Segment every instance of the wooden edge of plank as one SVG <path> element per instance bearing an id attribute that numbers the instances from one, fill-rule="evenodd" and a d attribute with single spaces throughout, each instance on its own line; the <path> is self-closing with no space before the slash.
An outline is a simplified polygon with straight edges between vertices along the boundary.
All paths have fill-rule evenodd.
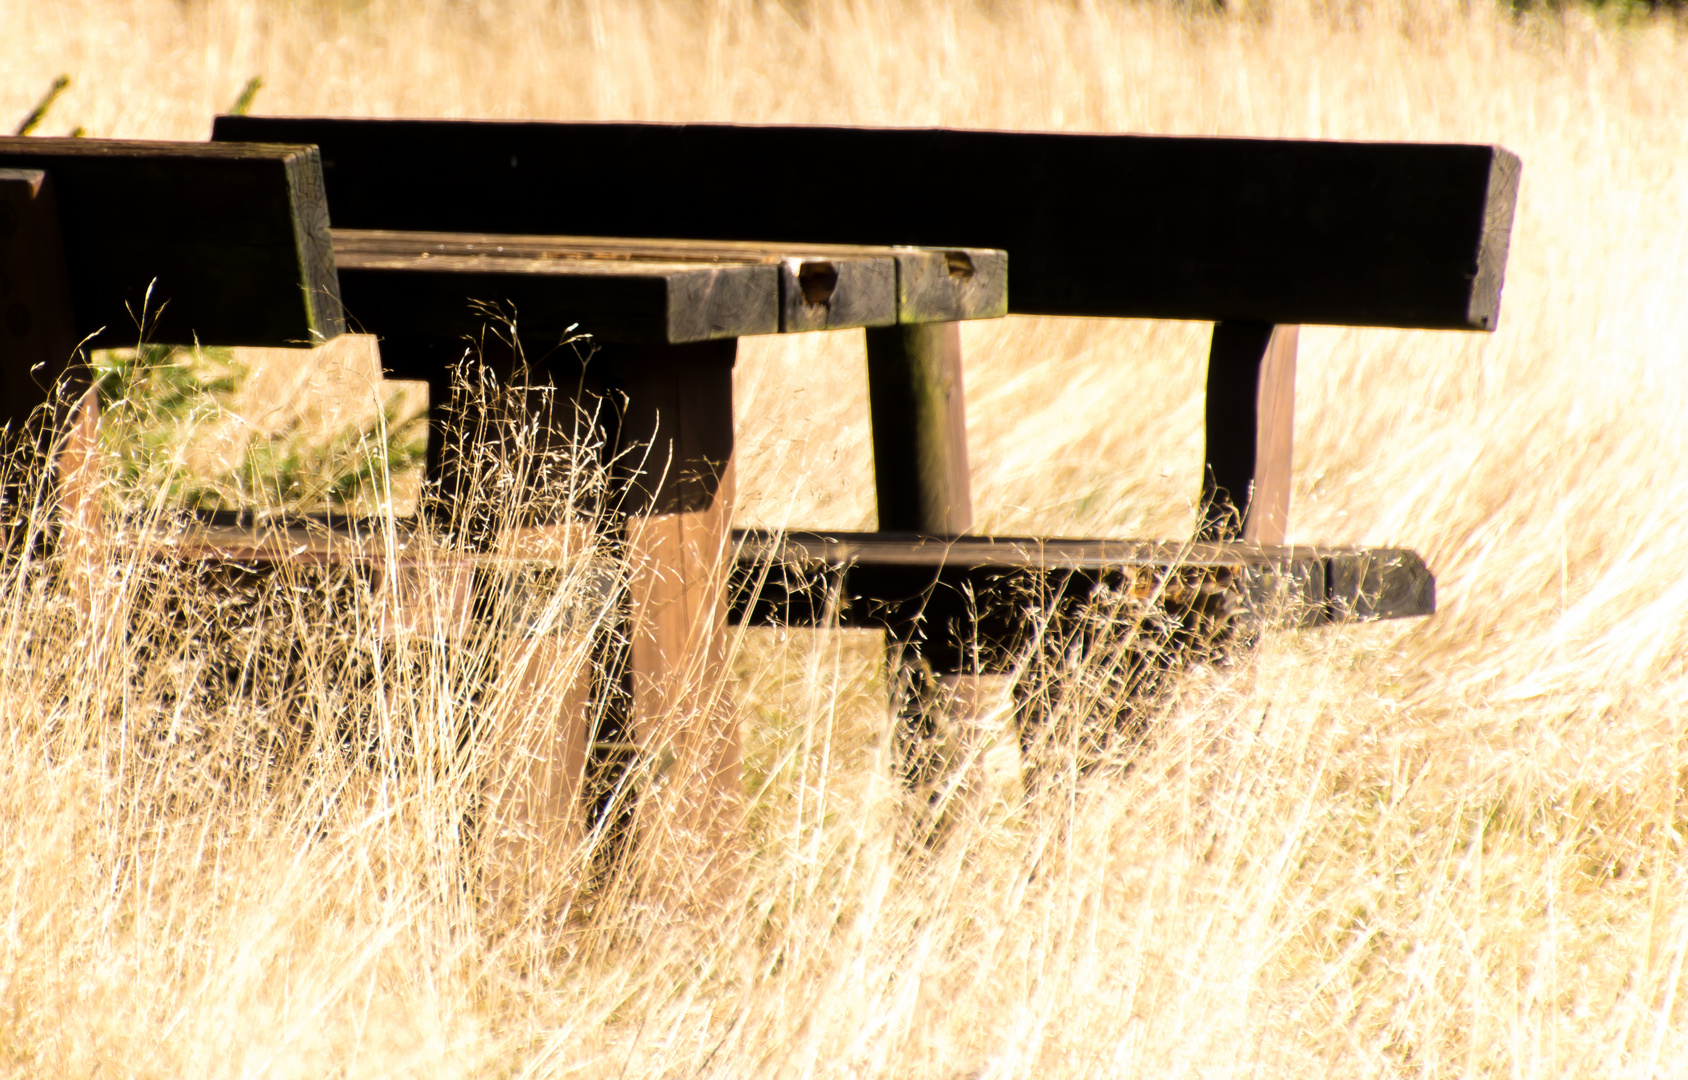
<path id="1" fill-rule="evenodd" d="M 278 340 L 216 342 L 222 344 L 249 344 L 279 347 L 313 347 L 344 333 L 344 320 L 333 256 L 325 189 L 318 147 L 306 144 L 226 142 L 222 143 L 0 136 L 0 163 L 15 167 L 67 170 L 98 169 L 105 165 L 120 169 L 126 161 L 156 163 L 167 158 L 205 169 L 221 162 L 267 162 L 280 165 L 292 230 L 294 267 L 299 291 L 299 322 L 288 319 L 299 336 Z M 230 246 L 244 246 L 246 241 L 233 239 Z M 194 341 L 184 336 L 181 345 Z"/>
<path id="2" fill-rule="evenodd" d="M 768 559 L 841 565 L 864 557 L 913 566 L 1032 568 L 1055 570 L 1103 568 L 1124 563 L 1148 565 L 1215 566 L 1242 566 L 1321 558 L 1327 549 L 1262 545 L 1242 542 L 1220 543 L 1183 543 L 1129 539 L 1052 538 L 977 535 L 943 536 L 895 532 L 834 532 L 739 529 L 733 532 L 742 560 Z"/>
<path id="3" fill-rule="evenodd" d="M 133 158 L 181 157 L 206 160 L 269 159 L 284 161 L 308 151 L 314 154 L 318 149 L 312 144 L 259 141 L 255 142 L 237 141 L 202 142 L 170 140 L 127 140 L 78 137 L 0 136 L 0 155 L 18 155 L 30 157 Z"/>
<path id="4" fill-rule="evenodd" d="M 1007 313 L 1006 253 L 996 249 L 899 247 L 825 244 L 772 244 L 701 240 L 649 240 L 622 238 L 336 229 L 332 236 L 341 270 L 456 270 L 481 273 L 638 273 L 608 268 L 764 264 L 779 266 L 781 277 L 781 333 L 997 318 Z"/>
<path id="5" fill-rule="evenodd" d="M 1468 321 L 1471 328 L 1493 332 L 1498 326 L 1505 270 L 1521 180 L 1522 165 L 1519 156 L 1497 145 L 1493 149 L 1485 203 L 1481 237 L 1476 255 L 1476 272 L 1472 283 Z"/>
<path id="6" fill-rule="evenodd" d="M 780 275 L 776 266 L 727 264 L 699 268 L 702 272 L 669 275 L 665 280 L 668 295 L 667 344 L 680 345 L 775 333 L 780 331 Z M 582 328 L 590 332 L 592 324 L 583 321 Z"/>
<path id="7" fill-rule="evenodd" d="M 672 261 L 775 263 L 790 258 L 884 258 L 911 252 L 960 252 L 979 260 L 1006 254 L 992 248 L 935 248 L 917 245 L 860 245 L 831 243 L 746 241 L 698 239 L 496 233 L 466 233 L 429 230 L 401 230 L 333 228 L 331 232 L 337 251 L 405 254 L 426 250 L 439 254 L 464 254 L 554 257 L 558 258 L 649 259 Z"/>
<path id="8" fill-rule="evenodd" d="M 1003 317 L 1008 313 L 1007 252 L 995 249 L 967 248 L 897 248 L 898 276 L 898 321 L 905 324 L 962 321 Z"/>
<path id="9" fill-rule="evenodd" d="M 1352 622 L 1433 615 L 1437 609 L 1435 577 L 1421 557 L 1412 550 L 1394 548 L 1334 550 L 1326 555 L 1326 606 L 1332 622 Z"/>
<path id="10" fill-rule="evenodd" d="M 418 255 L 338 255 L 339 272 L 357 314 L 371 331 L 389 338 L 410 336 L 456 338 L 488 322 L 486 315 L 470 309 L 472 299 L 509 305 L 538 314 L 540 333 L 562 332 L 563 325 L 604 342 L 678 345 L 779 332 L 780 324 L 780 268 L 760 263 L 700 263 L 557 260 L 448 255 L 426 257 Z M 536 319 L 524 319 L 525 331 L 534 332 Z"/>
<path id="11" fill-rule="evenodd" d="M 312 346 L 344 334 L 346 328 L 337 275 L 327 199 L 318 148 L 310 146 L 286 159 L 288 186 L 295 210 L 294 217 L 295 242 L 304 279 L 301 285 Z"/>
<path id="12" fill-rule="evenodd" d="M 897 268 L 894 256 L 853 254 L 844 256 L 805 254 L 780 259 L 781 292 L 780 331 L 785 333 L 894 325 L 898 321 Z"/>

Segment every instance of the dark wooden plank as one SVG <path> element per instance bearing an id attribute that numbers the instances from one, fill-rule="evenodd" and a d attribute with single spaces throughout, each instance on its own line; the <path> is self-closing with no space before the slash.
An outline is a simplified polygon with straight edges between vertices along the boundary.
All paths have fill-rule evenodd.
<path id="1" fill-rule="evenodd" d="M 69 590 L 84 615 L 92 611 L 104 532 L 101 499 L 102 474 L 98 435 L 99 402 L 75 353 L 77 343 L 53 180 L 44 170 L 0 168 L 0 454 L 47 455 L 53 467 L 53 537 Z M 6 548 L 46 523 L 29 520 L 27 482 L 15 470 L 0 494 L 0 535 Z"/>
<path id="2" fill-rule="evenodd" d="M 1218 323 L 1213 330 L 1206 393 L 1206 444 L 1197 539 L 1213 541 L 1235 539 L 1270 545 L 1282 545 L 1286 540 L 1292 476 L 1295 365 L 1298 340 L 1298 327 L 1235 321 Z"/>
<path id="3" fill-rule="evenodd" d="M 893 325 L 898 317 L 898 262 L 890 256 L 796 256 L 780 259 L 780 330 L 785 333 Z"/>
<path id="4" fill-rule="evenodd" d="M 971 489 L 966 434 L 959 328 L 956 323 L 934 323 L 869 329 L 866 336 L 879 529 L 954 536 L 965 532 L 972 526 Z"/>
<path id="5" fill-rule="evenodd" d="M 49 391 L 68 370 L 77 339 L 63 254 L 53 181 L 45 171 L 0 168 L 0 422 L 15 436 L 21 434 L 35 409 L 47 401 Z"/>
<path id="6" fill-rule="evenodd" d="M 1507 150 L 1487 145 L 1407 144 L 937 130 L 614 123 L 541 123 L 218 117 L 213 138 L 310 142 L 321 146 L 336 219 L 342 226 L 774 241 L 795 237 L 852 244 L 966 245 L 1007 250 L 1014 272 L 1012 312 L 1492 330 L 1496 323 L 1519 165 Z"/>
<path id="7" fill-rule="evenodd" d="M 899 321 L 905 325 L 1002 317 L 1008 313 L 1007 253 L 999 250 L 978 248 L 898 248 Z"/>
<path id="8" fill-rule="evenodd" d="M 778 332 L 780 320 L 779 272 L 777 267 L 760 264 L 535 258 L 474 254 L 368 254 L 347 250 L 338 255 L 340 281 L 348 318 L 358 329 L 378 335 L 457 339 L 478 334 L 490 321 L 483 304 L 514 315 L 523 340 L 557 342 L 575 332 L 589 333 L 599 341 L 656 344 L 679 344 Z"/>
<path id="9" fill-rule="evenodd" d="M 970 536 L 945 538 L 877 533 L 785 533 L 745 530 L 734 533 L 740 545 L 732 598 L 732 619 L 742 623 L 883 629 L 899 640 L 912 641 L 935 671 L 1006 671 L 1047 620 L 1068 625 L 1094 603 L 1161 607 L 1208 617 L 1272 618 L 1306 626 L 1370 619 L 1428 615 L 1435 611 L 1434 579 L 1417 554 L 1401 549 L 1330 549 L 1231 543 L 1172 544 L 1125 540 L 1048 539 Z"/>
<path id="10" fill-rule="evenodd" d="M 535 259 L 567 266 L 621 263 L 625 264 L 768 265 L 779 274 L 779 332 L 793 332 L 998 317 L 1005 312 L 1007 300 L 1006 254 L 986 249 L 945 249 L 823 244 L 763 244 L 736 242 L 334 229 L 336 257 L 342 271 L 379 267 L 393 268 L 424 254 L 431 258 L 472 256 L 488 260 L 509 260 L 513 272 Z M 353 297 L 354 316 L 360 309 Z"/>
<path id="11" fill-rule="evenodd" d="M 148 311 L 148 339 L 163 343 L 222 345 L 311 345 L 343 331 L 320 163 L 314 148 L 301 146 L 106 141 L 78 138 L 0 138 L 0 168 L 42 169 L 52 175 L 60 213 L 66 263 L 79 338 L 103 330 L 93 344 L 99 347 L 133 344 L 139 335 L 132 312 Z"/>

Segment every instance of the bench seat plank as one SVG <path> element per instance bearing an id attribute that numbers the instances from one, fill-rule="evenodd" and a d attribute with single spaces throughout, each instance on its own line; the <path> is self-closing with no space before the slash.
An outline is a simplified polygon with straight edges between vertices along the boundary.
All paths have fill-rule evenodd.
<path id="1" fill-rule="evenodd" d="M 1435 581 L 1420 557 L 1409 549 L 1387 548 L 1271 547 L 1240 543 L 1171 543 L 1135 540 L 967 536 L 943 538 L 880 532 L 784 532 L 735 528 L 736 563 L 733 619 L 754 624 L 812 625 L 836 616 L 841 626 L 882 628 L 895 622 L 893 608 L 906 602 L 926 602 L 943 589 L 959 595 L 972 588 L 985 608 L 987 595 L 1039 582 L 1089 594 L 1104 585 L 1148 597 L 1174 576 L 1220 582 L 1253 608 L 1288 601 L 1298 606 L 1302 625 L 1424 616 L 1435 612 Z M 461 564 L 483 569 L 554 562 L 558 551 L 587 551 L 586 533 L 572 529 L 564 542 L 551 538 L 502 553 L 452 557 L 414 551 L 405 519 L 393 547 L 379 524 L 366 519 L 323 515 L 293 515 L 257 522 L 249 515 L 215 512 L 186 532 L 158 538 L 158 552 L 186 560 L 268 565 L 300 561 L 321 566 L 351 566 L 393 561 L 406 568 Z M 1006 605 L 1015 611 L 1026 606 L 1023 590 Z"/>
<path id="2" fill-rule="evenodd" d="M 95 335 L 93 347 L 131 346 L 140 335 L 135 319 L 146 310 L 148 340 L 168 344 L 309 346 L 339 335 L 343 327 L 320 163 L 314 146 L 122 141 L 74 138 L 0 137 L 0 168 L 43 170 L 52 178 L 77 337 Z"/>

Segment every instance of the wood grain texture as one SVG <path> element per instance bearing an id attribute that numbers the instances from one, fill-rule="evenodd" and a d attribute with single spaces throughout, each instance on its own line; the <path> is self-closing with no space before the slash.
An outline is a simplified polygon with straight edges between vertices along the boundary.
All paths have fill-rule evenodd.
<path id="1" fill-rule="evenodd" d="M 1521 160 L 1513 153 L 1497 148 L 1491 162 L 1487 206 L 1467 322 L 1470 326 L 1492 331 L 1498 328 L 1502 288 L 1522 170 Z"/>
<path id="2" fill-rule="evenodd" d="M 969 248 L 935 249 L 908 248 L 898 251 L 899 321 L 905 324 L 944 322 L 1001 317 L 1008 313 L 1007 253 L 991 249 Z"/>
<path id="3" fill-rule="evenodd" d="M 1495 146 L 900 129 L 615 123 L 562 123 L 218 117 L 213 138 L 311 142 L 321 146 L 336 219 L 342 226 L 774 241 L 794 238 L 853 244 L 964 245 L 1007 250 L 1014 276 L 1010 310 L 1016 313 L 1492 330 L 1497 316 L 1518 159 Z M 826 213 L 816 214 L 812 199 L 779 199 L 770 188 L 795 162 L 826 181 Z M 886 184 L 887 175 L 944 178 L 940 184 Z"/>
<path id="4" fill-rule="evenodd" d="M 892 325 L 898 320 L 897 261 L 888 255 L 848 257 L 806 255 L 781 259 L 781 333 Z"/>
<path id="5" fill-rule="evenodd" d="M 654 344 L 680 344 L 778 332 L 780 321 L 779 273 L 777 267 L 744 263 L 676 263 L 612 260 L 565 260 L 487 255 L 379 255 L 344 253 L 338 257 L 341 287 L 349 319 L 362 331 L 383 336 L 459 339 L 476 335 L 495 319 L 487 309 L 510 314 L 525 341 L 556 343 L 579 332 L 600 341 Z"/>
<path id="6" fill-rule="evenodd" d="M 553 275 L 619 273 L 636 276 L 636 267 L 667 272 L 678 268 L 767 266 L 779 273 L 779 333 L 998 317 L 1007 310 L 1006 256 L 1001 251 L 791 243 L 775 245 L 733 242 L 335 229 L 333 235 L 338 265 L 350 291 L 348 302 L 355 317 L 366 326 L 395 321 L 386 314 L 402 306 L 370 291 L 369 273 L 456 267 L 460 272 Z M 579 310 L 566 288 L 555 282 L 534 284 L 528 291 L 553 290 L 559 310 L 588 329 L 604 319 Z M 745 318 L 743 333 L 769 333 L 765 319 Z M 603 340 L 660 341 L 651 335 L 599 335 Z M 392 326 L 380 333 L 416 333 L 415 326 Z M 535 312 L 548 327 L 564 316 Z M 669 344 L 699 339 L 668 337 Z"/>
<path id="7" fill-rule="evenodd" d="M 110 141 L 78 138 L 0 138 L 0 168 L 40 169 L 53 176 L 78 338 L 98 333 L 96 347 L 131 345 L 141 335 L 135 320 L 143 309 L 148 313 L 148 339 L 160 343 L 273 346 L 315 344 L 343 331 L 319 159 L 313 147 L 297 146 Z"/>
<path id="8" fill-rule="evenodd" d="M 1246 543 L 1167 544 L 1146 541 L 963 536 L 933 537 L 908 534 L 741 531 L 731 602 L 732 620 L 749 624 L 875 628 L 915 644 L 935 671 L 1006 671 L 1042 631 L 1079 620 L 1088 605 L 1100 602 L 1126 610 L 1141 604 L 1305 625 L 1427 615 L 1435 611 L 1435 580 L 1417 554 L 1403 549 L 1345 549 L 1265 546 Z"/>
<path id="9" fill-rule="evenodd" d="M 1206 405 L 1206 443 L 1198 538 L 1206 541 L 1236 539 L 1278 546 L 1286 540 L 1292 477 L 1295 370 L 1299 327 L 1256 323 L 1224 322 L 1214 327 L 1209 359 Z"/>
<path id="10" fill-rule="evenodd" d="M 879 529 L 950 535 L 965 533 L 973 525 L 959 326 L 954 323 L 929 323 L 867 330 L 867 360 Z"/>

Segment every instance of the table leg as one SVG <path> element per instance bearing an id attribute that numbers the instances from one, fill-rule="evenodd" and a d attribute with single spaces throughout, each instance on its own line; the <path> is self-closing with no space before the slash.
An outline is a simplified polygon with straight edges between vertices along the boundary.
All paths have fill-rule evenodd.
<path id="1" fill-rule="evenodd" d="M 872 328 L 866 334 L 879 530 L 953 537 L 968 531 L 973 523 L 959 324 L 951 322 Z M 949 798 L 953 770 L 967 757 L 962 734 L 976 730 L 984 702 L 1000 691 L 999 680 L 970 671 L 955 671 L 934 655 L 921 656 L 919 627 L 893 632 L 886 648 L 896 690 L 897 735 L 906 783 L 929 797 L 936 812 Z M 926 671 L 927 661 L 943 670 Z"/>
<path id="2" fill-rule="evenodd" d="M 681 346 L 608 346 L 592 363 L 613 393 L 621 395 L 614 471 L 622 494 L 629 573 L 628 662 L 631 686 L 631 729 L 647 771 L 638 817 L 639 862 L 678 897 L 709 885 L 733 860 L 731 841 L 743 806 L 739 740 L 727 685 L 726 587 L 734 553 L 730 529 L 734 501 L 732 377 L 736 340 Z"/>
<path id="3" fill-rule="evenodd" d="M 530 504 L 513 514 L 494 497 L 475 506 L 478 491 L 493 489 L 501 458 L 549 451 L 569 436 L 573 415 L 561 391 L 547 394 L 510 381 L 537 382 L 546 373 L 518 370 L 513 353 L 492 347 L 479 356 L 493 380 L 486 389 L 503 400 L 452 400 L 452 371 L 464 351 L 464 342 L 401 338 L 382 342 L 382 366 L 388 374 L 428 380 L 430 397 L 428 479 L 438 495 L 439 527 L 460 531 L 472 553 L 422 555 L 391 568 L 385 582 L 390 607 L 382 613 L 388 636 L 467 637 L 489 601 L 503 611 L 510 635 L 493 645 L 494 676 L 483 692 L 488 724 L 480 834 L 486 856 L 482 885 L 489 900 L 508 909 L 556 915 L 567 909 L 588 868 L 568 862 L 582 853 L 587 825 L 582 796 L 592 718 L 598 710 L 595 648 L 604 628 L 595 625 L 592 597 L 555 625 L 532 625 L 555 590 L 559 573 L 577 573 L 581 559 L 592 557 L 590 529 L 571 515 L 591 508 L 562 506 L 546 488 L 553 476 L 530 466 L 521 473 L 532 490 L 512 496 Z M 549 428 L 516 437 L 548 396 L 551 408 Z M 489 584 L 497 596 L 476 597 Z"/>
<path id="4" fill-rule="evenodd" d="M 1240 539 L 1269 546 L 1285 543 L 1292 480 L 1294 381 L 1299 327 L 1292 325 L 1231 321 L 1215 324 L 1210 354 L 1206 406 L 1206 446 L 1198 540 Z"/>
<path id="5" fill-rule="evenodd" d="M 969 531 L 973 522 L 959 328 L 958 322 L 890 326 L 866 330 L 870 403 L 874 448 L 879 531 L 955 535 Z"/>

